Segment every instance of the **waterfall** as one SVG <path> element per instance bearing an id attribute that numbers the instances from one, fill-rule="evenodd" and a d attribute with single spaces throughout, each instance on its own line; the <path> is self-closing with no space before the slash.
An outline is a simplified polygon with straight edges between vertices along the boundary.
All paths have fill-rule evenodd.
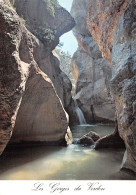
<path id="1" fill-rule="evenodd" d="M 75 106 L 77 115 L 80 123 L 80 125 L 87 124 L 83 113 L 82 111 L 78 106 L 76 99 L 74 99 Z"/>

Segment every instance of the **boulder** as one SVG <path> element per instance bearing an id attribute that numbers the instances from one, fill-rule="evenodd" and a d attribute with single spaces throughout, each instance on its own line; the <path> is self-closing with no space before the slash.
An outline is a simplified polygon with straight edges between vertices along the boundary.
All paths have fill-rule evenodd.
<path id="1" fill-rule="evenodd" d="M 90 132 L 83 136 L 77 141 L 76 139 L 75 143 L 77 144 L 90 145 L 94 145 L 96 141 L 100 139 L 100 136 L 96 133 L 92 131 L 90 131 Z"/>
<path id="2" fill-rule="evenodd" d="M 80 138 L 77 142 L 77 144 L 82 144 L 88 146 L 94 145 L 94 142 L 92 138 L 88 136 L 84 135 L 84 136 Z"/>
<path id="3" fill-rule="evenodd" d="M 31 73 L 26 83 L 26 89 L 22 98 L 22 102 L 20 106 L 16 120 L 16 121 L 12 138 L 11 137 L 10 143 L 31 142 L 45 142 L 45 144 L 51 144 L 55 145 L 58 143 L 60 144 L 64 142 L 68 127 L 68 120 L 67 115 L 59 98 L 57 95 L 53 85 L 49 77 L 42 72 L 38 71 L 39 72 L 35 72 L 35 68 L 33 71 L 31 68 Z"/>
<path id="4" fill-rule="evenodd" d="M 71 131 L 69 127 L 67 130 L 66 136 L 65 134 L 65 139 L 67 143 L 67 145 L 71 145 L 73 142 L 72 132 Z"/>
<path id="5" fill-rule="evenodd" d="M 114 132 L 111 134 L 105 136 L 99 139 L 95 142 L 95 147 L 96 151 L 97 149 L 110 148 L 125 148 L 124 142 L 123 141 L 119 135 L 118 130 L 118 126 L 116 121 L 116 126 Z"/>
<path id="6" fill-rule="evenodd" d="M 91 131 L 84 136 L 87 136 L 93 139 L 94 143 L 95 142 L 100 139 L 100 136 L 96 133 L 92 131 Z"/>

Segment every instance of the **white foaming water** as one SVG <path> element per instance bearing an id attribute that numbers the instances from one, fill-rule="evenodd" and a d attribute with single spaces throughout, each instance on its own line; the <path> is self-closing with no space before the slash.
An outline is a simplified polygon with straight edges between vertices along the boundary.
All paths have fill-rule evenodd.
<path id="1" fill-rule="evenodd" d="M 82 111 L 78 106 L 76 99 L 74 99 L 74 100 L 76 111 L 80 124 L 81 125 L 87 124 L 83 113 Z"/>

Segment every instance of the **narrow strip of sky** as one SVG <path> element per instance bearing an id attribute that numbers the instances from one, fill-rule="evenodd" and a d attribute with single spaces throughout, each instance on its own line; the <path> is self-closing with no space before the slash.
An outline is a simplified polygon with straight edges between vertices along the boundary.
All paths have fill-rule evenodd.
<path id="1" fill-rule="evenodd" d="M 73 0 L 58 0 L 59 4 L 70 12 Z"/>
<path id="2" fill-rule="evenodd" d="M 63 42 L 64 44 L 63 48 L 61 49 L 66 52 L 68 51 L 72 56 L 73 54 L 76 50 L 78 46 L 76 39 L 73 34 L 71 30 L 70 32 L 66 33 L 60 37 L 60 42 Z M 63 7 L 70 12 L 73 0 L 58 0 L 59 4 Z"/>

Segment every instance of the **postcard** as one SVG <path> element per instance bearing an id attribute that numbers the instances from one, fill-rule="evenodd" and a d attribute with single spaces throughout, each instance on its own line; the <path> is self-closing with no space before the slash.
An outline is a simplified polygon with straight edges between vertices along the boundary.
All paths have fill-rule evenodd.
<path id="1" fill-rule="evenodd" d="M 136 195 L 136 81 L 136 27 L 135 22 L 136 14 L 135 9 L 136 5 L 136 1 L 132 0 L 94 0 L 0 0 L 0 195 L 18 194 L 39 195 L 76 194 L 74 195 L 86 194 L 107 195 L 111 194 Z"/>

